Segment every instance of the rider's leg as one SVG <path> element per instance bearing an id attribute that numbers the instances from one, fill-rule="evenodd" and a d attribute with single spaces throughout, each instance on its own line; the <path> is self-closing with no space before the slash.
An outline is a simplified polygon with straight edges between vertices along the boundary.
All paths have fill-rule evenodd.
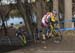
<path id="1" fill-rule="evenodd" d="M 45 33 L 45 29 L 47 28 L 43 28 L 43 34 L 42 32 L 43 35 L 42 36 L 43 40 L 46 40 Z"/>

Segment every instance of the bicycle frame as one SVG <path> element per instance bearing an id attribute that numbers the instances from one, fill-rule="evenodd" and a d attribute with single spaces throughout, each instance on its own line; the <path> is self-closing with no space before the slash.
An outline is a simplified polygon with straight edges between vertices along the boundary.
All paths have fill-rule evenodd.
<path id="1" fill-rule="evenodd" d="M 50 32 L 54 34 L 56 33 L 55 29 L 51 23 L 50 25 L 50 29 L 51 31 Z"/>
<path id="2" fill-rule="evenodd" d="M 61 41 L 62 39 L 62 35 L 60 31 L 58 32 L 56 32 L 56 30 L 52 24 L 49 25 L 50 29 L 49 27 L 50 31 L 48 35 L 52 37 L 51 38 L 54 42 L 56 40 Z"/>

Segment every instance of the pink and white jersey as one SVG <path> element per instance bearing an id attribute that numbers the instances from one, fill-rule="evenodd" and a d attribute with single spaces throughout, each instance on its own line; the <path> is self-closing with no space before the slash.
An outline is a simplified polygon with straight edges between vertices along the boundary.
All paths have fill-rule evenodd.
<path id="1" fill-rule="evenodd" d="M 48 26 L 47 22 L 48 24 L 48 20 L 52 15 L 52 13 L 47 13 L 47 14 L 43 16 L 42 21 L 42 23 L 45 27 Z"/>
<path id="2" fill-rule="evenodd" d="M 42 25 L 46 27 L 47 25 L 45 21 L 46 17 L 46 15 L 44 15 L 42 19 Z"/>

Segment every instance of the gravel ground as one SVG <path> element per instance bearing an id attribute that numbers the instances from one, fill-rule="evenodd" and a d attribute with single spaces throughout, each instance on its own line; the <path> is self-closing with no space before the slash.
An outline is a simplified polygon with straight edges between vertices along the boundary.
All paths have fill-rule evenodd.
<path id="1" fill-rule="evenodd" d="M 57 44 L 56 44 L 52 42 L 50 41 L 52 40 L 48 40 L 44 43 L 46 44 L 39 42 L 41 43 L 34 44 L 30 46 L 16 50 L 7 52 L 4 53 L 75 53 L 75 31 L 66 31 L 62 33 L 63 35 L 63 39 L 61 43 Z"/>

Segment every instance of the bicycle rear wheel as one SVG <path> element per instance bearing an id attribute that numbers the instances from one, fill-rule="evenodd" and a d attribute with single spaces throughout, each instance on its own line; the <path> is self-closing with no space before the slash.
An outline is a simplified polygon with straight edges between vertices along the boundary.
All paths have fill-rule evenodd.
<path id="1" fill-rule="evenodd" d="M 52 33 L 52 41 L 55 43 L 60 43 L 62 40 L 62 35 L 60 31 L 58 32 L 56 32 Z"/>

